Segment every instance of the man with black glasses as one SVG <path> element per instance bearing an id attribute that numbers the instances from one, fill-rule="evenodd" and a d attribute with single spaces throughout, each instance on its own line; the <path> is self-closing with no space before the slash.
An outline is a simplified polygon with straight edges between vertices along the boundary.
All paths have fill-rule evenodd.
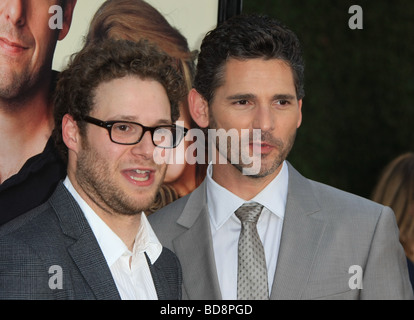
<path id="1" fill-rule="evenodd" d="M 56 89 L 55 108 L 56 127 L 54 136 L 60 151 L 67 162 L 67 177 L 58 186 L 51 198 L 43 205 L 3 226 L 0 230 L 0 299 L 179 299 L 181 295 L 181 269 L 177 258 L 172 252 L 162 246 L 153 232 L 143 211 L 152 203 L 165 174 L 167 164 L 158 162 L 156 157 L 163 157 L 183 139 L 186 129 L 173 125 L 179 115 L 178 104 L 184 93 L 184 83 L 168 57 L 146 42 L 108 41 L 98 46 L 90 45 L 82 50 L 61 75 Z"/>

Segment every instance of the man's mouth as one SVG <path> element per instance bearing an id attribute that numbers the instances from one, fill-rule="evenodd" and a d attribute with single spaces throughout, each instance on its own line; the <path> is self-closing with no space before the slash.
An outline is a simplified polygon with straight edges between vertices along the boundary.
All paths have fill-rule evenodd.
<path id="1" fill-rule="evenodd" d="M 133 180 L 139 182 L 144 182 L 149 180 L 151 171 L 149 170 L 143 170 L 138 169 L 130 171 L 129 177 Z"/>
<path id="2" fill-rule="evenodd" d="M 14 42 L 2 37 L 0 37 L 0 47 L 11 53 L 18 53 L 28 49 L 28 48 L 21 44 L 16 42 Z"/>
<path id="3" fill-rule="evenodd" d="M 250 144 L 251 148 L 252 148 L 260 152 L 261 153 L 267 153 L 274 149 L 275 147 L 272 145 L 268 143 L 259 141 L 258 142 L 254 142 Z"/>

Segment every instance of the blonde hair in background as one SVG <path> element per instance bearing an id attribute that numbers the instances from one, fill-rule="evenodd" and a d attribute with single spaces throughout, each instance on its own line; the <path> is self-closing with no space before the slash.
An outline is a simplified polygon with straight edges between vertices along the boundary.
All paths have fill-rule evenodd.
<path id="1" fill-rule="evenodd" d="M 399 156 L 390 162 L 385 168 L 381 174 L 378 182 L 375 187 L 371 198 L 374 201 L 390 207 L 394 210 L 397 222 L 400 232 L 400 241 L 404 248 L 406 254 L 409 259 L 414 261 L 414 153 L 409 152 Z"/>
<path id="2" fill-rule="evenodd" d="M 146 39 L 157 44 L 164 51 L 177 60 L 177 65 L 181 70 L 186 80 L 188 92 L 192 88 L 192 84 L 195 68 L 194 63 L 197 51 L 190 51 L 187 40 L 176 28 L 172 27 L 164 16 L 151 5 L 145 1 L 139 0 L 106 0 L 94 15 L 85 40 L 85 46 L 93 42 L 101 42 L 102 40 L 110 38 L 118 40 L 124 39 L 137 42 L 141 39 Z"/>
<path id="3" fill-rule="evenodd" d="M 202 39 L 207 32 L 215 27 L 217 23 L 219 5 L 217 0 L 196 1 L 192 0 L 148 0 L 147 2 L 155 7 L 169 22 L 173 26 L 179 30 L 187 39 L 191 50 L 198 50 Z M 59 71 L 64 69 L 71 55 L 79 51 L 82 47 L 84 43 L 84 37 L 87 32 L 92 18 L 96 11 L 106 0 L 78 0 L 75 9 L 71 27 L 68 35 L 63 41 L 59 41 L 56 48 L 53 63 L 53 69 Z"/>

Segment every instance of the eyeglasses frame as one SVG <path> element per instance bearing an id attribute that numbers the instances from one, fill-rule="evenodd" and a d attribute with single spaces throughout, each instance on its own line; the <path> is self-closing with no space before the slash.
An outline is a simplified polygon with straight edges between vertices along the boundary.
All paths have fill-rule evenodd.
<path id="1" fill-rule="evenodd" d="M 153 142 L 154 146 L 165 149 L 174 149 L 180 144 L 182 140 L 186 135 L 189 130 L 190 129 L 172 124 L 161 125 L 154 127 L 145 126 L 139 123 L 131 121 L 116 120 L 112 121 L 105 121 L 89 116 L 84 116 L 82 120 L 88 123 L 90 123 L 103 128 L 107 129 L 110 139 L 114 143 L 122 145 L 134 145 L 139 143 L 142 139 L 146 132 L 149 131 L 151 135 L 151 141 Z M 138 125 L 142 127 L 143 131 L 141 136 L 137 142 L 131 143 L 121 143 L 113 140 L 112 135 L 112 126 L 117 123 L 126 123 Z M 153 138 L 154 133 L 156 129 L 163 128 L 167 128 L 165 127 L 172 128 L 179 128 L 183 130 L 183 134 L 182 138 L 171 147 L 165 147 L 156 145 Z"/>

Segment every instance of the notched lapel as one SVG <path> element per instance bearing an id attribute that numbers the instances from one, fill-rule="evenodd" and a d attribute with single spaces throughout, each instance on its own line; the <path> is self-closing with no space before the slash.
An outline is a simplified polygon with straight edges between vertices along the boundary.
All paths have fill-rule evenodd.
<path id="1" fill-rule="evenodd" d="M 111 273 L 101 250 L 91 230 L 85 230 L 85 231 L 73 245 L 68 248 L 69 253 L 83 276 L 90 287 L 97 300 L 119 300 L 120 297 Z"/>
<path id="2" fill-rule="evenodd" d="M 173 241 L 175 251 L 181 263 L 184 279 L 183 284 L 189 299 L 210 300 L 221 299 L 221 294 L 219 288 L 215 264 L 210 231 L 208 230 L 209 224 L 207 212 L 202 212 L 191 228 Z"/>
<path id="3" fill-rule="evenodd" d="M 63 233 L 72 238 L 74 242 L 68 246 L 68 252 L 97 299 L 120 299 L 115 283 L 105 259 L 97 241 L 81 209 L 63 184 L 59 183 L 58 187 L 49 201 L 54 210 L 58 218 Z"/>
<path id="4" fill-rule="evenodd" d="M 180 261 L 183 274 L 183 285 L 188 299 L 207 300 L 220 300 L 221 296 L 216 269 L 210 229 L 210 225 L 205 193 L 205 181 L 197 190 L 197 192 L 193 192 L 186 205 L 181 216 L 176 222 L 189 229 L 173 240 L 174 250 Z"/>
<path id="5" fill-rule="evenodd" d="M 275 276 L 271 293 L 271 299 L 300 299 L 307 283 L 314 259 L 321 239 L 326 226 L 326 222 L 322 220 L 315 218 L 312 214 L 320 210 L 320 206 L 312 191 L 309 181 L 300 175 L 293 167 L 289 165 L 289 188 L 284 223 Z"/>

